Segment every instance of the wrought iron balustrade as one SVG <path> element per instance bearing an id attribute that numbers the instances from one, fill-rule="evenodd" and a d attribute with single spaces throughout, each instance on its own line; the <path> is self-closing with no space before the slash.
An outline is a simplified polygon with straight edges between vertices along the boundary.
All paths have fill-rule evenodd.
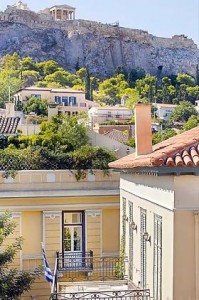
<path id="1" fill-rule="evenodd" d="M 125 270 L 124 265 L 125 259 L 121 257 L 117 256 L 111 257 L 99 257 L 93 256 L 93 252 L 91 251 L 89 252 L 78 252 L 73 254 L 61 253 L 57 253 L 57 267 L 58 275 L 60 271 L 65 279 L 69 281 L 98 280 L 103 280 L 101 281 L 110 280 L 120 280 L 125 279 Z"/>
<path id="2" fill-rule="evenodd" d="M 51 294 L 51 300 L 85 300 L 83 299 L 90 300 L 101 300 L 99 299 L 106 300 L 150 300 L 150 290 L 148 289 L 143 290 L 135 289 L 134 290 L 114 291 L 94 291 L 90 292 L 84 291 L 71 293 L 65 292 L 67 293 L 57 293 Z"/>
<path id="3" fill-rule="evenodd" d="M 65 253 L 61 253 L 57 252 L 57 257 L 58 263 L 57 265 L 58 271 L 76 271 L 74 272 L 83 271 L 91 271 L 93 268 L 93 252 L 91 251 L 89 252 L 83 252 Z"/>

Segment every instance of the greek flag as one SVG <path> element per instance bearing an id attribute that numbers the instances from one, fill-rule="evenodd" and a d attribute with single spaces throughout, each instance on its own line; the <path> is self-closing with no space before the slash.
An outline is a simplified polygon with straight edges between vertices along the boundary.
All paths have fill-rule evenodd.
<path id="1" fill-rule="evenodd" d="M 48 282 L 52 283 L 53 281 L 53 275 L 48 263 L 46 256 L 44 247 L 42 246 L 43 263 L 44 264 L 45 278 Z"/>

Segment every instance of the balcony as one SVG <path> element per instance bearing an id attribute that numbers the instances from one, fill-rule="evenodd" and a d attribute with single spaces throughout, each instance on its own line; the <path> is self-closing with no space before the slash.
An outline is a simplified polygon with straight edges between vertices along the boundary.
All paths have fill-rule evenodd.
<path id="1" fill-rule="evenodd" d="M 144 290 L 138 289 L 129 289 L 127 277 L 125 274 L 125 263 L 128 259 L 117 256 L 111 257 L 99 257 L 93 256 L 93 251 L 87 252 L 80 252 L 72 254 L 61 253 L 57 252 L 56 263 L 55 261 L 54 278 L 51 290 L 51 300 L 71 300 L 82 299 L 95 300 L 99 299 L 110 300 L 150 300 L 150 292 L 148 289 Z"/>
<path id="2" fill-rule="evenodd" d="M 71 293 L 71 292 L 51 294 L 51 300 L 78 300 L 82 299 L 93 300 L 100 300 L 98 299 L 107 300 L 149 300 L 151 299 L 150 294 L 150 292 L 147 288 L 147 290 L 123 290 L 125 291 L 118 290 L 114 290 L 94 291 L 88 292 L 90 291 L 84 291 Z"/>
<path id="3" fill-rule="evenodd" d="M 121 280 L 125 279 L 124 268 L 124 259 L 118 256 L 112 257 L 94 257 L 92 251 L 84 252 L 80 252 L 72 254 L 67 254 L 57 253 L 57 273 L 58 277 L 62 276 L 65 281 L 81 281 L 85 280 L 94 281 L 117 280 Z"/>

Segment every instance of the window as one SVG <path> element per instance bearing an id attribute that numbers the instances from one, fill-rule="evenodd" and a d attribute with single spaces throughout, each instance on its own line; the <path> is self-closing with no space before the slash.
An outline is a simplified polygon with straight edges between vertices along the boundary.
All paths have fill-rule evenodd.
<path id="1" fill-rule="evenodd" d="M 140 244 L 141 250 L 140 248 L 141 262 L 141 286 L 144 290 L 146 287 L 146 241 L 144 238 L 144 234 L 146 231 L 146 210 L 142 208 L 140 208 Z"/>
<path id="2" fill-rule="evenodd" d="M 80 103 L 80 107 L 86 107 L 86 103 Z"/>
<path id="3" fill-rule="evenodd" d="M 64 96 L 63 95 L 62 100 L 63 106 L 68 106 L 68 97 Z"/>
<path id="4" fill-rule="evenodd" d="M 153 294 L 154 300 L 162 300 L 162 217 L 158 215 L 155 214 L 154 217 L 154 259 L 153 282 Z"/>
<path id="5" fill-rule="evenodd" d="M 63 252 L 71 253 L 76 252 L 84 252 L 84 213 L 82 212 L 63 212 Z"/>
<path id="6" fill-rule="evenodd" d="M 76 103 L 76 97 L 69 97 L 69 104 L 72 106 L 76 106 L 77 101 Z"/>
<path id="7" fill-rule="evenodd" d="M 129 279 L 132 280 L 133 280 L 133 226 L 132 228 L 133 220 L 133 203 L 131 202 L 129 202 Z"/>
<path id="8" fill-rule="evenodd" d="M 33 97 L 41 99 L 41 94 L 31 94 L 31 97 Z"/>
<path id="9" fill-rule="evenodd" d="M 54 97 L 55 103 L 60 104 L 61 104 L 61 97 L 60 96 L 56 96 Z"/>
<path id="10" fill-rule="evenodd" d="M 122 249 L 121 249 L 124 254 L 125 252 L 126 236 L 126 198 L 123 197 L 122 200 Z"/>
<path id="11" fill-rule="evenodd" d="M 111 117 L 111 112 L 108 112 L 108 117 Z"/>

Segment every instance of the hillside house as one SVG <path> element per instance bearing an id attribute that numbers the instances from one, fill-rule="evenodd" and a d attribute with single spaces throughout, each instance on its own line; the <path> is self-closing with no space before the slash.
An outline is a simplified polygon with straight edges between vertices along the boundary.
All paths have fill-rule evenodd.
<path id="1" fill-rule="evenodd" d="M 171 104 L 155 103 L 151 104 L 157 109 L 155 112 L 155 116 L 160 119 L 165 121 L 169 120 L 171 114 L 175 109 L 177 106 L 178 105 Z"/>
<path id="2" fill-rule="evenodd" d="M 97 106 L 97 103 L 85 99 L 85 92 L 78 90 L 74 90 L 69 88 L 67 89 L 40 88 L 36 87 L 32 86 L 34 87 L 29 87 L 19 90 L 14 96 L 15 101 L 19 101 L 23 102 L 27 101 L 28 98 L 33 97 L 39 98 L 42 99 L 47 99 L 49 104 L 57 104 L 57 112 L 60 112 L 65 113 L 69 115 L 73 115 L 77 114 L 81 112 L 88 112 L 89 109 L 93 106 Z"/>
<path id="3" fill-rule="evenodd" d="M 117 106 L 111 106 L 97 107 L 93 107 L 88 111 L 89 123 L 92 125 L 90 126 L 95 126 L 95 125 L 105 121 L 129 121 L 132 119 L 133 113 L 132 115 L 132 110 L 125 107 Z"/>

